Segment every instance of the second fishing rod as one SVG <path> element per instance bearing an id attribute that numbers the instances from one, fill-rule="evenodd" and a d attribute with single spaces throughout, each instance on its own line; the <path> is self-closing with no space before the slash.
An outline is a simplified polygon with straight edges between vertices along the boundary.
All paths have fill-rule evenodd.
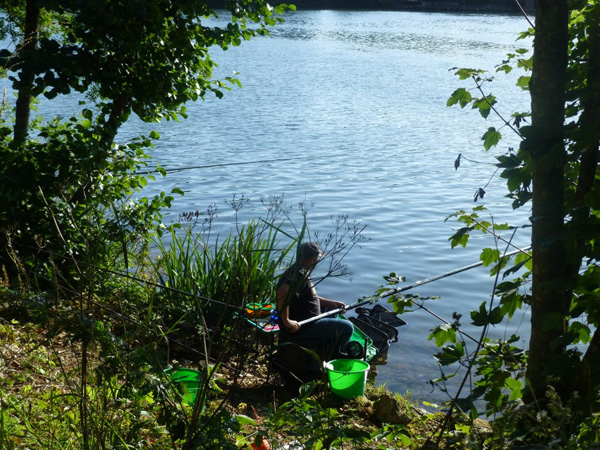
<path id="1" fill-rule="evenodd" d="M 342 313 L 346 311 L 355 309 L 366 304 L 375 304 L 380 300 L 405 291 L 416 288 L 429 283 L 484 265 L 483 261 L 479 261 L 479 262 L 458 268 L 408 285 L 397 288 L 391 289 L 376 296 L 364 297 L 352 304 L 348 305 L 344 308 L 339 308 L 327 311 L 321 314 L 304 320 L 299 322 L 300 326 L 314 322 L 322 318 Z M 528 248 L 516 250 L 512 252 L 504 254 L 503 257 L 508 257 L 528 251 L 531 247 L 526 247 Z"/>

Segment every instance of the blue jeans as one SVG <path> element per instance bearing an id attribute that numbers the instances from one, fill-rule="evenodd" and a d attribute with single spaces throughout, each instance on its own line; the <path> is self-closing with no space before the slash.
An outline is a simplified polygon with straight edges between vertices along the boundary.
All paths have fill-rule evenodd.
<path id="1" fill-rule="evenodd" d="M 321 357 L 326 360 L 335 358 L 338 353 L 346 347 L 350 340 L 354 331 L 354 326 L 351 321 L 335 318 L 322 318 L 310 324 L 302 326 L 300 330 L 294 333 L 290 333 L 283 330 L 280 334 L 280 340 L 283 342 L 292 342 L 315 351 Z"/>

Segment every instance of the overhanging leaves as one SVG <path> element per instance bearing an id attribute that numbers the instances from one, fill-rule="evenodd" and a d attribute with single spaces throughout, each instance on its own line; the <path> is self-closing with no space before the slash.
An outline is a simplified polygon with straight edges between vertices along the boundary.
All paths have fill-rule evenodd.
<path id="1" fill-rule="evenodd" d="M 495 129 L 494 127 L 490 127 L 487 132 L 483 135 L 482 139 L 484 142 L 484 147 L 487 151 L 488 150 L 492 147 L 497 145 L 499 142 L 502 136 L 500 132 Z"/>
<path id="2" fill-rule="evenodd" d="M 472 324 L 476 326 L 494 325 L 500 323 L 503 318 L 503 314 L 500 307 L 494 307 L 489 313 L 487 307 L 487 302 L 482 302 L 478 311 L 471 311 Z"/>

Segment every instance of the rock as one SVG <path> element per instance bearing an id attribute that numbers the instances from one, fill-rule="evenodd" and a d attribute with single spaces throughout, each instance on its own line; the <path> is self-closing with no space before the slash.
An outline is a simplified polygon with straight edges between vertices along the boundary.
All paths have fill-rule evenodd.
<path id="1" fill-rule="evenodd" d="M 480 439 L 484 439 L 489 436 L 493 435 L 493 429 L 491 425 L 488 421 L 478 418 L 473 421 L 472 427 L 475 435 Z"/>
<path id="2" fill-rule="evenodd" d="M 406 425 L 410 423 L 411 419 L 403 409 L 401 404 L 395 397 L 393 393 L 386 393 L 378 397 L 373 403 L 373 408 L 374 412 L 373 416 L 373 420 L 379 422 L 397 425 Z"/>

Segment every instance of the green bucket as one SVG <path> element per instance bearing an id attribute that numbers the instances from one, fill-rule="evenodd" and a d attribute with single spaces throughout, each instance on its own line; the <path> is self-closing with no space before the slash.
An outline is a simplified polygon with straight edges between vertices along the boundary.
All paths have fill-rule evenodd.
<path id="1" fill-rule="evenodd" d="M 182 394 L 183 401 L 188 404 L 193 405 L 195 401 L 200 385 L 202 376 L 200 372 L 196 370 L 187 368 L 179 368 L 175 369 L 168 369 L 164 371 L 168 375 L 171 382 L 179 387 Z"/>
<path id="2" fill-rule="evenodd" d="M 337 359 L 326 364 L 331 392 L 336 395 L 343 398 L 351 398 L 364 395 L 365 388 L 368 370 L 370 366 L 367 362 L 361 360 L 349 359 Z"/>

